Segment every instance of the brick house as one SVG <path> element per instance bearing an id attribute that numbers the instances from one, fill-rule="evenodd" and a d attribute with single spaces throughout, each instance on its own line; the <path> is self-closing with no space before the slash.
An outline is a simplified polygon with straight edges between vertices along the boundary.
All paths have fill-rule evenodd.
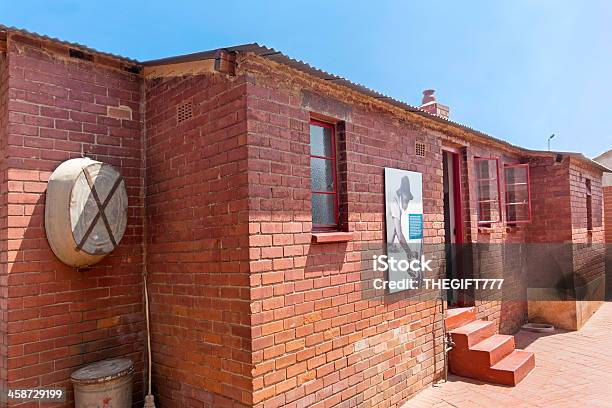
<path id="1" fill-rule="evenodd" d="M 599 278 L 603 273 L 603 253 L 596 244 L 604 242 L 602 172 L 607 169 L 577 153 L 537 152 L 523 149 L 448 119 L 448 110 L 428 91 L 421 107 L 411 106 L 289 58 L 276 51 L 253 44 L 147 62 L 140 62 L 0 25 L 0 176 L 2 268 L 0 272 L 0 377 L 3 389 L 59 385 L 69 388 L 69 373 L 86 363 L 113 356 L 127 356 L 136 362 L 135 404 L 142 401 L 145 370 L 142 277 L 146 272 L 150 297 L 154 392 L 160 407 L 396 407 L 441 376 L 443 356 L 440 305 L 435 299 L 417 302 L 400 293 L 380 299 L 363 299 L 361 280 L 363 247 L 385 240 L 384 167 L 391 167 L 423 173 L 424 243 L 571 243 L 574 269 Z M 80 271 L 61 264 L 49 249 L 44 233 L 44 195 L 49 174 L 64 160 L 84 155 L 113 165 L 125 178 L 129 199 L 129 227 L 117 250 L 96 266 Z M 500 333 L 514 333 L 528 318 L 528 301 L 471 300 L 479 318 L 493 321 Z M 312 190 L 312 131 L 325 135 L 335 151 L 321 166 L 334 181 L 331 191 Z M 509 174 L 529 178 L 530 196 L 526 207 L 511 209 Z M 578 329 L 599 302 L 573 303 L 570 312 Z M 479 188 L 483 169 L 495 180 L 496 194 L 488 196 Z M 490 255 L 492 268 L 504 268 L 504 253 Z M 445 268 L 444 257 L 436 258 L 436 268 Z"/>

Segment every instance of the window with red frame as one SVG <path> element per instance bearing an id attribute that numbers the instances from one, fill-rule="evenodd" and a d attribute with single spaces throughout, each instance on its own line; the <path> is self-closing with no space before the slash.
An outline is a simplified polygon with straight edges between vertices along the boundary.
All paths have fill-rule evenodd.
<path id="1" fill-rule="evenodd" d="M 586 208 L 587 212 L 586 216 L 587 220 L 587 231 L 592 231 L 593 229 L 593 222 L 592 199 L 592 195 L 591 182 L 590 178 L 585 180 L 586 196 Z"/>
<path id="2" fill-rule="evenodd" d="M 312 120 L 310 123 L 310 155 L 311 177 L 312 201 L 312 221 L 314 230 L 336 230 L 338 227 L 338 183 L 336 159 L 335 125 Z"/>
<path id="3" fill-rule="evenodd" d="M 526 223 L 531 221 L 531 212 L 529 164 L 505 164 L 504 168 L 506 199 L 506 221 L 510 224 Z"/>
<path id="4" fill-rule="evenodd" d="M 482 226 L 487 226 L 493 223 L 501 221 L 501 205 L 499 191 L 499 183 L 498 158 L 475 158 L 477 185 L 477 208 L 478 224 Z"/>

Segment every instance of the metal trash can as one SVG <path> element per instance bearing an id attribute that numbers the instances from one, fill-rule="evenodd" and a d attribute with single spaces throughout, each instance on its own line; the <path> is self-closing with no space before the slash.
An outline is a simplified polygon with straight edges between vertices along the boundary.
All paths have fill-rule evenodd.
<path id="1" fill-rule="evenodd" d="M 72 373 L 71 378 L 74 388 L 75 408 L 90 408 L 94 407 L 115 408 L 131 408 L 132 404 L 132 390 L 133 386 L 132 382 L 134 367 L 133 363 L 130 359 L 122 358 L 118 358 L 100 361 L 86 366 Z"/>

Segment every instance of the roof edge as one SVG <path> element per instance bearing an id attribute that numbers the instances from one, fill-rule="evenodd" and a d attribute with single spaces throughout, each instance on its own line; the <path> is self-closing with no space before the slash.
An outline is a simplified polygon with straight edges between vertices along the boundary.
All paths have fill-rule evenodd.
<path id="1" fill-rule="evenodd" d="M 15 34 L 40 41 L 59 44 L 69 48 L 75 48 L 84 52 L 97 55 L 117 61 L 123 62 L 142 67 L 164 65 L 213 59 L 219 50 L 225 50 L 230 52 L 251 53 L 268 59 L 274 62 L 284 65 L 320 79 L 334 83 L 381 102 L 385 102 L 410 113 L 416 114 L 443 125 L 458 128 L 470 134 L 504 146 L 519 153 L 534 154 L 567 154 L 605 172 L 612 172 L 609 168 L 596 161 L 576 152 L 554 152 L 531 150 L 500 139 L 461 123 L 428 112 L 420 108 L 398 100 L 362 85 L 314 67 L 300 60 L 294 59 L 274 49 L 263 46 L 256 43 L 250 43 L 229 47 L 225 47 L 199 52 L 145 61 L 140 61 L 127 57 L 94 49 L 81 44 L 62 40 L 15 27 L 0 24 L 0 32 L 6 32 L 10 34 Z M 605 152 L 595 159 L 599 158 L 610 152 Z"/>
<path id="2" fill-rule="evenodd" d="M 529 154 L 543 156 L 567 155 L 571 158 L 573 158 L 598 169 L 604 172 L 612 172 L 612 170 L 606 166 L 594 160 L 587 157 L 583 154 L 578 152 L 556 151 L 550 151 L 534 150 L 523 148 L 524 151 Z"/>
<path id="3" fill-rule="evenodd" d="M 388 103 L 409 112 L 450 127 L 458 128 L 478 138 L 496 143 L 516 152 L 518 154 L 536 154 L 540 153 L 553 154 L 566 154 L 604 172 L 611 172 L 612 170 L 578 152 L 553 152 L 533 150 L 520 146 L 515 145 L 505 140 L 500 139 L 466 125 L 438 115 L 433 114 L 420 108 L 398 100 L 354 82 L 311 66 L 303 61 L 293 59 L 273 49 L 253 44 L 259 48 L 257 55 L 265 57 L 270 60 L 290 67 L 298 70 L 308 75 L 346 87 L 367 97 L 372 97 L 377 100 Z"/>
<path id="4" fill-rule="evenodd" d="M 141 65 L 141 63 L 134 59 L 116 54 L 97 50 L 84 45 L 83 44 L 66 41 L 53 37 L 40 34 L 16 27 L 0 24 L 0 32 L 4 31 L 10 34 L 15 34 L 39 41 L 53 43 L 62 45 L 68 48 L 73 48 L 91 54 L 95 54 L 107 58 L 136 65 Z"/>
<path id="5" fill-rule="evenodd" d="M 166 65 L 189 62 L 199 61 L 203 60 L 214 59 L 218 51 L 223 50 L 230 52 L 252 52 L 256 53 L 265 48 L 256 43 L 248 43 L 235 46 L 218 48 L 210 50 L 180 55 L 161 58 L 160 59 L 148 60 L 140 63 L 144 66 L 151 66 Z"/>
<path id="6" fill-rule="evenodd" d="M 611 158 L 612 156 L 612 149 L 609 150 L 604 152 L 597 156 L 592 159 L 595 161 L 599 161 L 599 160 L 604 158 L 605 156 L 610 155 Z"/>

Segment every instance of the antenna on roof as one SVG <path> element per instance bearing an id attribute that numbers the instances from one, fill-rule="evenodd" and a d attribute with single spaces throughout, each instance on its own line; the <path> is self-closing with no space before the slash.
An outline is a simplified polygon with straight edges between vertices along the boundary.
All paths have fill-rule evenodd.
<path id="1" fill-rule="evenodd" d="M 547 142 L 548 144 L 548 151 L 550 151 L 550 146 L 551 138 L 552 140 L 555 136 L 554 132 L 553 134 L 550 135 Z"/>

